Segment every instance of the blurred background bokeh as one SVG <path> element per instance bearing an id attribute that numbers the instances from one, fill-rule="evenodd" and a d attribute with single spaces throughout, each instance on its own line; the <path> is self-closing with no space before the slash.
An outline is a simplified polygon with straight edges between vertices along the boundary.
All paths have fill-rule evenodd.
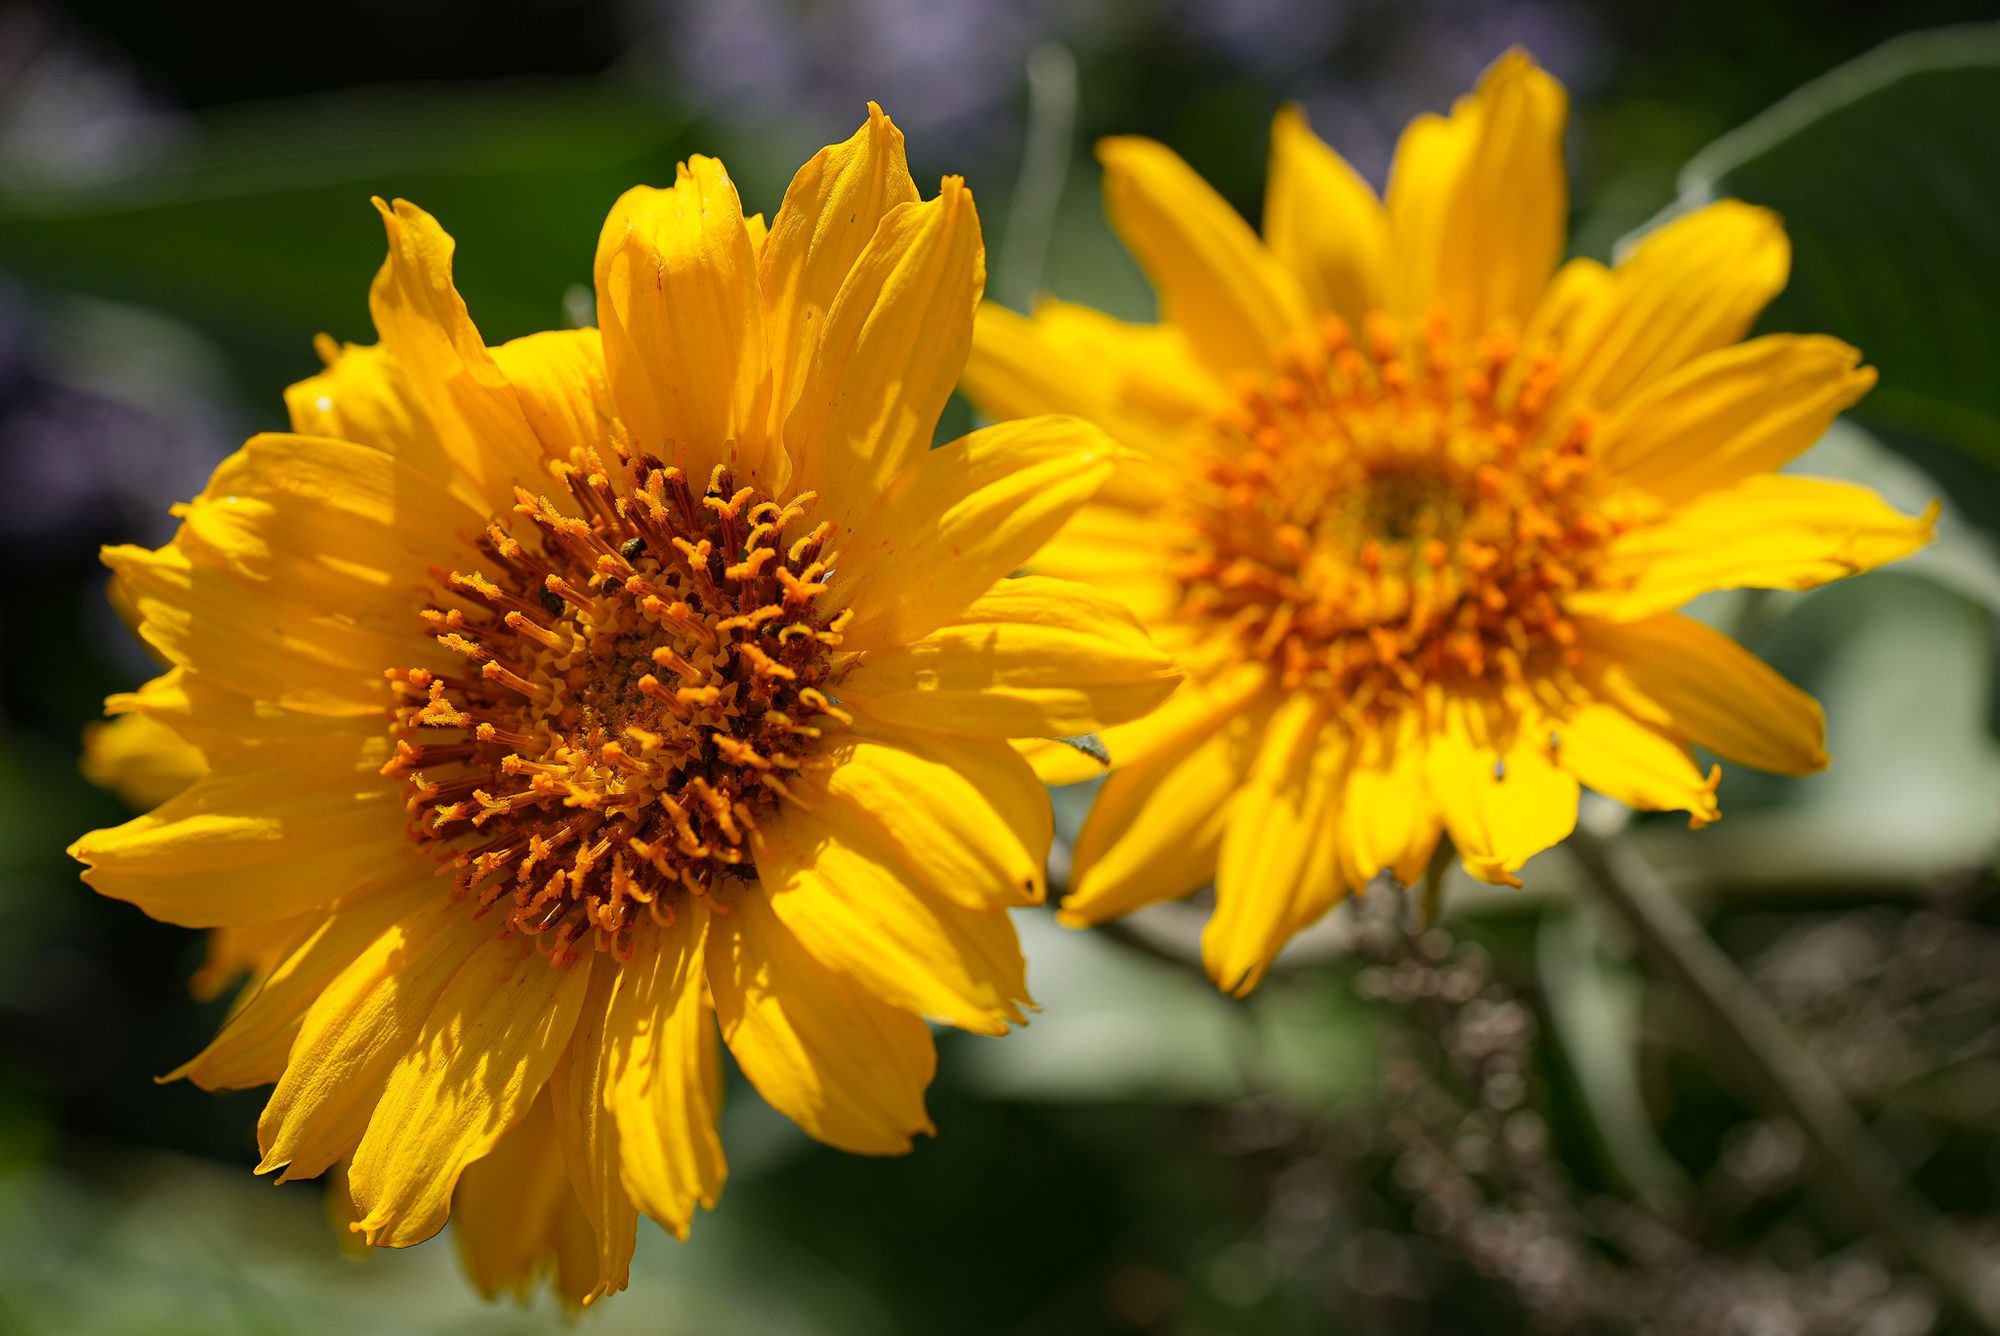
<path id="1" fill-rule="evenodd" d="M 555 1305 L 486 1307 L 459 1276 L 449 1240 L 357 1261 L 339 1248 L 313 1183 L 274 1188 L 250 1175 L 259 1093 L 222 1097 L 154 1080 L 200 1048 L 227 1004 L 189 995 L 202 941 L 83 890 L 62 846 L 126 812 L 78 773 L 78 738 L 108 692 L 133 687 L 151 668 L 105 601 L 98 545 L 168 537 L 168 509 L 250 432 L 282 425 L 281 386 L 315 370 L 314 333 L 369 342 L 365 289 L 383 249 L 369 194 L 412 198 L 458 237 L 460 285 L 489 342 L 586 319 L 597 224 L 624 186 L 665 180 L 688 151 L 722 155 L 752 208 L 775 209 L 792 168 L 880 101 L 906 130 L 919 183 L 963 172 L 982 206 L 997 298 L 1022 305 L 1039 289 L 1143 317 L 1150 295 L 1100 220 L 1089 142 L 1114 131 L 1164 138 L 1254 218 L 1271 113 L 1290 99 L 1378 185 L 1404 120 L 1448 105 L 1507 44 L 1526 45 L 1572 89 L 1575 249 L 1599 256 L 1681 198 L 1734 191 L 1783 209 L 1799 240 L 1794 287 L 1767 325 L 1841 333 L 1884 367 L 1879 393 L 1806 459 L 1806 471 L 1866 480 L 1907 510 L 1943 498 L 1939 543 L 1903 566 L 1805 596 L 1721 599 L 1701 608 L 1826 701 L 1836 768 L 1802 784 L 1731 771 L 1716 829 L 1642 821 L 1634 836 L 1829 1072 L 1917 1188 L 2000 1270 L 2000 761 L 1994 671 L 2000 598 L 2000 37 L 1967 28 L 1903 47 L 1772 118 L 1767 107 L 1900 33 L 1994 16 L 1991 3 L 1725 0 L 1615 7 L 1547 0 L 521 0 L 331 0 L 318 4 L 0 3 L 0 1333 L 490 1332 L 549 1328 Z M 1479 896 L 1454 883 L 1442 929 L 1410 937 L 1382 898 L 1307 935 L 1248 1004 L 1220 999 L 1185 960 L 1190 921 L 1169 907 L 1114 935 L 1065 933 L 1043 911 L 1019 915 L 1042 1016 L 1006 1040 L 947 1037 L 931 1103 L 941 1137 L 883 1163 L 822 1150 L 735 1083 L 723 1126 L 732 1172 L 723 1204 L 682 1246 L 647 1228 L 629 1292 L 583 1320 L 602 1333 L 1543 1332 L 1920 1336 L 1942 1319 L 1939 1298 L 1825 1188 L 1801 1138 L 1588 899 L 1559 851 L 1531 866 L 1527 892 Z M 1087 794 L 1058 796 L 1068 830 Z"/>

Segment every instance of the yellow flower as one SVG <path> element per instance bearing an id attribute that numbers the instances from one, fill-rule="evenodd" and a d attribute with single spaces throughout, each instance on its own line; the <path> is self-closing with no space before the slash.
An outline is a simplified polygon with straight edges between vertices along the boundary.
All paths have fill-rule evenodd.
<path id="1" fill-rule="evenodd" d="M 1787 277 L 1789 246 L 1775 216 L 1728 200 L 1663 225 L 1612 269 L 1582 258 L 1559 267 L 1566 213 L 1564 89 L 1519 52 L 1502 57 L 1447 117 L 1420 117 L 1402 138 L 1384 202 L 1288 108 L 1275 121 L 1262 240 L 1168 148 L 1142 139 L 1102 143 L 1109 216 L 1158 289 L 1162 323 L 1136 326 L 1051 301 L 1028 320 L 990 305 L 981 311 L 966 386 L 993 417 L 1059 410 L 1091 418 L 1139 453 L 1038 557 L 1034 569 L 1093 581 L 1131 607 L 1188 671 L 1188 683 L 1158 714 L 1104 734 L 1116 765 L 1082 831 L 1063 919 L 1082 926 L 1215 881 L 1216 907 L 1202 943 L 1209 974 L 1226 990 L 1248 991 L 1290 935 L 1385 869 L 1408 884 L 1447 831 L 1471 874 L 1501 884 L 1573 829 L 1580 783 L 1633 806 L 1717 819 L 1716 773 L 1702 774 L 1689 743 L 1761 769 L 1808 774 L 1826 764 L 1818 706 L 1728 639 L 1673 611 L 1700 592 L 1737 587 L 1805 588 L 1903 556 L 1927 540 L 1931 519 L 1908 520 L 1856 486 L 1772 474 L 1874 382 L 1854 350 L 1828 337 L 1776 335 L 1738 342 Z M 1037 760 L 1047 778 L 1076 778 L 1085 762 L 1046 747 Z"/>
<path id="2" fill-rule="evenodd" d="M 1117 451 L 1094 426 L 1052 417 L 994 427 L 932 451 L 931 434 L 968 351 L 985 261 L 973 199 L 956 177 L 920 202 L 895 127 L 873 106 L 867 124 L 800 170 L 770 228 L 743 208 L 720 162 L 693 157 L 669 189 L 635 188 L 612 209 L 596 251 L 597 329 L 541 333 L 488 349 L 451 284 L 452 240 L 412 205 L 380 206 L 390 250 L 370 294 L 379 345 L 324 349 L 329 368 L 288 392 L 294 432 L 258 437 L 220 466 L 168 547 L 106 553 L 143 636 L 174 668 L 114 707 L 164 723 L 206 758 L 207 773 L 154 812 L 76 844 L 93 887 L 174 923 L 231 930 L 292 922 L 285 948 L 215 1041 L 178 1073 L 217 1089 L 277 1083 L 259 1124 L 263 1171 L 313 1177 L 346 1160 L 356 1228 L 374 1245 L 413 1245 L 458 1213 L 460 1243 L 482 1288 L 524 1290 L 553 1259 L 562 1292 L 581 1301 L 623 1286 L 639 1210 L 679 1235 L 723 1187 L 718 1034 L 763 1097 L 821 1140 L 863 1154 L 901 1153 L 930 1126 L 922 1099 L 935 1065 L 927 1017 L 982 1034 L 1004 1034 L 1028 1000 L 1008 908 L 1040 899 L 1050 823 L 1046 795 L 1007 738 L 1071 735 L 1143 714 L 1177 682 L 1132 617 L 1100 593 L 1046 577 L 1007 578 L 1109 476 Z"/>

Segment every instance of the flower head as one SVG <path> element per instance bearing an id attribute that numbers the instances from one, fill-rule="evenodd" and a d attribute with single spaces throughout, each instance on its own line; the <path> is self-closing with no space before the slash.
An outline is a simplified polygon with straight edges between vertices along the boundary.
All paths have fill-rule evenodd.
<path id="1" fill-rule="evenodd" d="M 1674 611 L 1697 593 L 1742 586 L 1801 589 L 1900 557 L 1927 541 L 1931 518 L 1905 519 L 1862 488 L 1774 473 L 1875 381 L 1854 350 L 1830 338 L 1779 334 L 1738 342 L 1787 277 L 1788 243 L 1775 216 L 1728 200 L 1663 225 L 1612 269 L 1583 258 L 1560 265 L 1568 200 L 1562 158 L 1565 91 L 1523 54 L 1510 52 L 1447 117 L 1421 117 L 1403 136 L 1383 201 L 1288 108 L 1276 118 L 1262 240 L 1172 152 L 1150 140 L 1112 139 L 1101 145 L 1110 217 L 1159 290 L 1162 322 L 1138 327 L 1053 301 L 1028 318 L 984 308 L 966 384 L 995 416 L 1058 410 L 1092 418 L 1139 453 L 1032 563 L 1111 591 L 1182 657 L 1189 681 L 1157 714 L 1104 735 L 1116 766 L 1081 833 L 1064 919 L 1083 925 L 1216 882 L 1203 955 L 1218 985 L 1247 992 L 1291 934 L 1382 872 L 1414 881 L 1447 831 L 1471 875 L 1502 884 L 1573 828 L 1581 784 L 1640 808 L 1685 809 L 1697 824 L 1717 819 L 1717 771 L 1697 767 L 1689 744 L 1759 768 L 1806 774 L 1826 764 L 1818 706 L 1727 638 Z M 1066 779 L 1084 763 L 1050 750 L 1043 772 Z"/>
<path id="2" fill-rule="evenodd" d="M 328 369 L 289 391 L 293 433 L 258 437 L 220 466 L 167 547 L 106 553 L 142 635 L 173 668 L 113 707 L 164 723 L 200 753 L 206 773 L 152 813 L 77 843 L 92 886 L 172 922 L 238 932 L 262 983 L 182 1074 L 212 1088 L 277 1083 L 259 1126 L 263 1170 L 301 1178 L 344 1164 L 357 1233 L 393 1247 L 430 1237 L 456 1208 L 470 1269 L 486 1289 L 523 1288 L 553 1259 L 560 1290 L 579 1300 L 622 1287 L 640 1210 L 679 1235 L 723 1187 L 718 1034 L 759 1092 L 821 1140 L 861 1153 L 899 1153 L 930 1126 L 922 1102 L 935 1062 L 926 1017 L 992 1035 L 1021 1020 L 1028 993 L 1007 909 L 1041 897 L 1047 798 L 1007 738 L 1074 734 L 1144 713 L 1176 680 L 1130 615 L 1103 595 L 1049 577 L 1007 578 L 1110 474 L 1117 451 L 1095 427 L 1060 418 L 1004 424 L 932 451 L 931 433 L 968 350 L 984 255 L 971 195 L 955 177 L 920 201 L 893 124 L 872 106 L 867 124 L 800 170 L 767 233 L 716 160 L 692 158 L 669 189 L 633 189 L 611 211 L 596 253 L 599 329 L 542 333 L 489 349 L 451 285 L 452 241 L 416 207 L 380 205 L 390 252 L 370 294 L 379 345 L 323 349 Z"/>

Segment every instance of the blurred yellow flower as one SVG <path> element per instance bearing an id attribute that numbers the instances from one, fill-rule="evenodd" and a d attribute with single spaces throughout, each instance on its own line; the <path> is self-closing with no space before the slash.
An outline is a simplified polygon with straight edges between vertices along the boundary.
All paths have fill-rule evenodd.
<path id="1" fill-rule="evenodd" d="M 1101 144 L 1109 216 L 1158 289 L 1162 323 L 1128 326 L 1086 309 L 1048 301 L 1029 320 L 989 305 L 981 310 L 966 387 L 995 418 L 1060 410 L 1091 418 L 1141 454 L 1035 558 L 1034 570 L 1089 580 L 1126 603 L 1183 662 L 1189 681 L 1159 713 L 1103 736 L 1116 765 L 1082 831 L 1063 919 L 1085 925 L 1215 881 L 1216 907 L 1202 943 L 1208 971 L 1223 989 L 1249 991 L 1289 936 L 1385 869 L 1410 883 L 1447 831 L 1471 874 L 1501 884 L 1573 829 L 1580 783 L 1639 808 L 1684 808 L 1697 823 L 1717 819 L 1716 773 L 1702 774 L 1688 744 L 1767 770 L 1807 774 L 1826 764 L 1818 706 L 1728 639 L 1673 610 L 1700 592 L 1737 587 L 1805 588 L 1909 554 L 1931 531 L 1853 485 L 1773 474 L 1874 382 L 1854 350 L 1828 337 L 1779 335 L 1738 342 L 1787 277 L 1789 245 L 1775 216 L 1733 201 L 1714 203 L 1661 226 L 1612 269 L 1582 258 L 1558 267 L 1566 229 L 1565 90 L 1520 52 L 1501 57 L 1448 117 L 1420 117 L 1403 136 L 1383 201 L 1288 108 L 1275 121 L 1262 241 L 1185 163 L 1159 143 L 1122 137 Z M 1088 772 L 1075 754 L 1043 747 L 1037 762 L 1056 781 Z"/>
<path id="2" fill-rule="evenodd" d="M 862 129 L 800 170 L 767 233 L 716 160 L 693 157 L 670 189 L 635 188 L 609 214 L 595 258 L 598 329 L 541 333 L 488 349 L 451 284 L 452 241 L 418 208 L 380 205 L 390 251 L 370 293 L 379 345 L 323 349 L 329 368 L 289 391 L 293 433 L 260 436 L 220 466 L 166 548 L 106 553 L 143 638 L 174 667 L 113 708 L 164 725 L 206 759 L 206 773 L 150 814 L 77 842 L 91 885 L 167 921 L 236 934 L 229 959 L 269 966 L 213 1043 L 178 1072 L 212 1089 L 277 1083 L 259 1124 L 263 1171 L 313 1177 L 345 1161 L 355 1229 L 374 1245 L 408 1246 L 456 1219 L 470 1272 L 486 1291 L 523 1291 L 553 1263 L 560 1292 L 581 1302 L 624 1285 L 639 1210 L 679 1235 L 723 1187 L 718 1030 L 753 1086 L 817 1138 L 858 1153 L 897 1154 L 931 1126 L 923 1105 L 935 1058 L 925 1017 L 991 1035 L 1022 1019 L 1027 990 L 1008 908 L 1040 899 L 1050 821 L 1046 795 L 1007 738 L 1073 734 L 1142 715 L 1177 681 L 1130 614 L 1089 588 L 1013 573 L 1110 474 L 1116 451 L 1096 427 L 1051 417 L 990 428 L 933 451 L 930 436 L 967 354 L 985 263 L 973 198 L 956 177 L 920 201 L 894 125 L 874 106 Z"/>

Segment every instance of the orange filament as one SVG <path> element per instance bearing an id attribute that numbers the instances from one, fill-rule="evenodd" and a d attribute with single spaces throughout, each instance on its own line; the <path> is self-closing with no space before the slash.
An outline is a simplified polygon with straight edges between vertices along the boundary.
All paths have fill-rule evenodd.
<path id="1" fill-rule="evenodd" d="M 825 693 L 846 613 L 827 618 L 816 610 L 832 560 L 829 525 L 807 526 L 810 492 L 782 505 L 718 467 L 697 496 L 680 470 L 653 458 L 620 459 L 614 469 L 587 452 L 580 467 L 556 465 L 575 512 L 517 488 L 521 538 L 497 519 L 477 541 L 485 569 L 432 573 L 457 606 L 433 607 L 422 614 L 437 641 L 467 661 L 462 673 L 394 668 L 396 756 L 382 772 L 405 782 L 412 839 L 432 846 L 479 911 L 502 907 L 509 929 L 533 937 L 556 966 L 574 960 L 583 941 L 625 959 L 642 914 L 667 924 L 684 896 L 710 895 L 721 876 L 752 877 L 749 836 L 798 772 L 814 767 L 815 739 L 848 721 Z"/>
<path id="2" fill-rule="evenodd" d="M 1358 344 L 1343 321 L 1329 316 L 1318 340 L 1300 341 L 1276 375 L 1249 386 L 1212 422 L 1177 572 L 1184 615 L 1223 631 L 1244 657 L 1270 664 L 1286 688 L 1320 691 L 1345 711 L 1368 713 L 1402 708 L 1427 684 L 1469 685 L 1521 680 L 1533 670 L 1569 659 L 1576 632 L 1561 608 L 1565 594 L 1588 582 L 1617 526 L 1603 514 L 1588 411 L 1551 411 L 1557 366 L 1552 356 L 1522 350 L 1508 330 L 1457 344 L 1438 320 L 1416 337 L 1375 316 Z"/>

